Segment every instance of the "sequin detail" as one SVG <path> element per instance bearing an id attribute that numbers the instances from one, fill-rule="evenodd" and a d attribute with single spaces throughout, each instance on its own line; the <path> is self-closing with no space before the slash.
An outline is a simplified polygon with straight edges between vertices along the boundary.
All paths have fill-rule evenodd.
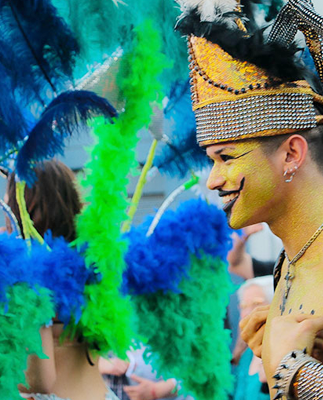
<path id="1" fill-rule="evenodd" d="M 276 130 L 283 131 L 302 130 L 312 128 L 316 126 L 315 112 L 313 104 L 313 98 L 311 95 L 299 93 L 280 93 L 282 94 L 254 96 L 247 97 L 233 101 L 218 102 L 209 104 L 196 110 L 195 111 L 197 126 L 197 139 L 199 143 L 210 141 L 214 142 L 223 140 L 240 138 L 244 136 L 249 138 L 252 135 L 263 131 L 264 135 L 254 135 L 255 137 L 260 136 L 272 136 Z"/>

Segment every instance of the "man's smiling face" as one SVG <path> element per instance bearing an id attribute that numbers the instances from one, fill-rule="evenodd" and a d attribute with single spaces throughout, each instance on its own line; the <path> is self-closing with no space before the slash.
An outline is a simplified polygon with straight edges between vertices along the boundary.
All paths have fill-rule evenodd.
<path id="1" fill-rule="evenodd" d="M 229 225 L 234 229 L 238 229 L 259 222 L 269 222 L 275 212 L 275 205 L 280 197 L 278 189 L 282 181 L 282 172 L 276 162 L 265 155 L 259 142 L 255 140 L 247 140 L 243 141 L 212 145 L 207 148 L 207 155 L 214 161 L 214 165 L 210 174 L 207 184 L 208 188 L 212 190 L 218 190 L 224 204 L 223 210 L 226 212 Z"/>

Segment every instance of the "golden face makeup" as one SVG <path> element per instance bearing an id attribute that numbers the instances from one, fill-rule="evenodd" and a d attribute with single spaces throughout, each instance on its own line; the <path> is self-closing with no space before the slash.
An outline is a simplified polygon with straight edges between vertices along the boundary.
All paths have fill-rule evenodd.
<path id="1" fill-rule="evenodd" d="M 259 141 L 253 140 L 247 140 L 235 143 L 216 144 L 208 147 L 207 152 L 208 156 L 214 161 L 214 165 L 210 174 L 207 184 L 208 188 L 212 190 L 217 189 L 224 205 L 223 210 L 226 212 L 229 224 L 232 228 L 237 229 L 259 222 L 268 222 L 271 216 L 270 214 L 277 209 L 273 208 L 273 204 L 278 200 L 276 188 L 281 182 L 281 174 L 273 162 L 263 153 Z"/>

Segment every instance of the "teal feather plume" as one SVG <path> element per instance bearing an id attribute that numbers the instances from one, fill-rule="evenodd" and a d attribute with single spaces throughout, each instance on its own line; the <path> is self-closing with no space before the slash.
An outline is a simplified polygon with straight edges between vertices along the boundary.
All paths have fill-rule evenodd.
<path id="1" fill-rule="evenodd" d="M 125 0 L 117 5 L 111 0 L 53 0 L 54 4 L 69 23 L 82 48 L 84 60 L 88 63 L 102 62 L 102 55 L 110 55 L 119 45 L 126 50 L 133 38 L 135 28 L 145 20 L 150 19 L 162 38 L 162 51 L 176 68 L 163 72 L 162 79 L 165 87 L 169 87 L 171 83 L 179 79 L 184 79 L 188 77 L 187 49 L 185 41 L 181 38 L 179 33 L 174 31 L 173 27 L 180 12 L 173 0 L 157 0 L 153 1 L 139 0 Z M 86 72 L 83 66 L 79 66 L 78 70 L 79 78 Z"/>

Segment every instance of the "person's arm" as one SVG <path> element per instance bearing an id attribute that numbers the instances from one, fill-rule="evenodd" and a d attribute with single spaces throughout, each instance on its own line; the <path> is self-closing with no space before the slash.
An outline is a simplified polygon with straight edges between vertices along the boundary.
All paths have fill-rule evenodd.
<path id="1" fill-rule="evenodd" d="M 274 398 L 278 399 L 284 396 L 301 400 L 306 400 L 323 399 L 323 363 L 311 356 L 321 353 L 315 350 L 316 345 L 316 338 L 319 337 L 318 347 L 321 345 L 319 332 L 323 329 L 323 317 L 315 317 L 311 315 L 302 314 L 297 316 L 287 316 L 277 317 L 272 320 L 269 341 L 269 348 L 266 372 L 267 377 L 274 377 L 276 383 L 273 388 L 276 392 Z"/>
<path id="2" fill-rule="evenodd" d="M 139 384 L 135 386 L 124 386 L 124 390 L 131 400 L 154 400 L 162 398 L 173 397 L 176 395 L 176 381 L 173 379 L 169 379 L 165 381 L 160 381 L 156 382 L 146 379 L 140 377 L 136 375 L 131 375 L 131 379 L 137 382 Z"/>
<path id="3" fill-rule="evenodd" d="M 54 353 L 54 344 L 52 331 L 52 327 L 43 327 L 40 331 L 42 342 L 43 352 L 49 359 L 40 359 L 37 355 L 32 355 L 28 357 L 28 368 L 26 372 L 26 379 L 29 386 L 28 389 L 22 385 L 19 385 L 20 392 L 25 393 L 33 393 L 50 394 L 53 386 L 56 380 L 56 371 Z"/>

